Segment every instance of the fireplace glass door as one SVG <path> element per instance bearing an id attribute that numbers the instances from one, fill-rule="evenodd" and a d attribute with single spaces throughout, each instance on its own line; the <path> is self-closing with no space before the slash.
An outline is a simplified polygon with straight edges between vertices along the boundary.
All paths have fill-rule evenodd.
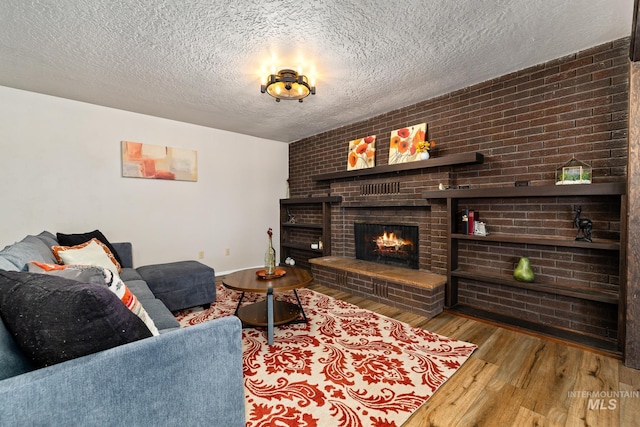
<path id="1" fill-rule="evenodd" d="M 381 224 L 361 223 L 355 223 L 355 242 L 356 258 L 362 260 L 371 261 L 405 267 L 415 269 L 419 269 L 418 242 L 418 225 Z"/>

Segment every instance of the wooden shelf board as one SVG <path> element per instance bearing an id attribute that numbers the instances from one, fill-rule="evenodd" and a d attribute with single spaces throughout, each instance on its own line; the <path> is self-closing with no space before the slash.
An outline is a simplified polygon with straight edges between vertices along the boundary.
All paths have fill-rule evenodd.
<path id="1" fill-rule="evenodd" d="M 448 155 L 441 157 L 435 157 L 428 160 L 390 165 L 384 165 L 371 168 L 348 171 L 344 171 L 321 174 L 312 176 L 312 180 L 316 182 L 321 181 L 327 181 L 345 178 L 351 178 L 382 174 L 439 167 L 444 166 L 459 166 L 469 164 L 480 164 L 484 162 L 484 155 L 477 152 L 472 152 L 468 153 L 461 153 Z"/>
<path id="2" fill-rule="evenodd" d="M 284 222 L 286 223 L 281 223 L 282 227 L 295 228 L 316 229 L 323 229 L 323 225 L 322 224 L 302 223 L 288 223 Z"/>
<path id="3" fill-rule="evenodd" d="M 626 194 L 626 183 L 622 182 L 613 182 L 609 183 L 572 185 L 552 185 L 521 187 L 503 187 L 487 188 L 465 189 L 439 190 L 422 191 L 422 197 L 428 199 L 450 199 L 473 198 L 514 198 L 537 197 L 551 197 L 556 196 L 561 197 L 576 196 L 617 195 L 622 195 Z"/>
<path id="4" fill-rule="evenodd" d="M 311 249 L 310 244 L 290 243 L 282 242 L 280 246 L 293 249 L 303 250 L 316 253 L 322 254 L 324 250 L 320 249 Z"/>
<path id="5" fill-rule="evenodd" d="M 612 291 L 589 288 L 538 282 L 520 282 L 509 276 L 505 276 L 485 274 L 478 272 L 456 270 L 451 272 L 451 275 L 455 277 L 497 284 L 524 289 L 572 297 L 587 300 L 601 302 L 611 304 L 619 304 L 619 293 Z"/>
<path id="6" fill-rule="evenodd" d="M 576 248 L 595 249 L 620 251 L 620 243 L 616 241 L 602 240 L 596 240 L 592 242 L 579 241 L 566 239 L 553 236 L 512 235 L 502 234 L 491 234 L 484 236 L 457 234 L 452 234 L 451 239 L 462 240 L 511 243 L 541 245 L 567 247 Z"/>
<path id="7" fill-rule="evenodd" d="M 345 208 L 387 208 L 389 207 L 404 208 L 427 207 L 432 205 L 424 199 L 417 199 L 415 200 L 394 200 L 372 201 L 364 201 L 346 202 L 340 205 Z"/>
<path id="8" fill-rule="evenodd" d="M 342 201 L 342 196 L 325 196 L 323 197 L 306 197 L 296 198 L 280 199 L 280 204 L 283 205 L 306 204 L 331 203 L 337 203 Z"/>
<path id="9" fill-rule="evenodd" d="M 614 340 L 609 340 L 590 335 L 553 326 L 520 319 L 505 315 L 469 306 L 461 304 L 446 308 L 447 311 L 500 324 L 514 327 L 518 330 L 530 331 L 553 340 L 559 340 L 599 350 L 610 356 L 617 358 L 621 358 L 622 354 Z"/>

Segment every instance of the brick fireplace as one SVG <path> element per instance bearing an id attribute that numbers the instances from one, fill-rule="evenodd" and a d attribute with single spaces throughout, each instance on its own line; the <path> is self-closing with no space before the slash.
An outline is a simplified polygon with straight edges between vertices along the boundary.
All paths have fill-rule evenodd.
<path id="1" fill-rule="evenodd" d="M 434 265 L 434 253 L 439 254 L 440 265 L 444 266 L 442 242 L 434 239 L 432 234 L 434 226 L 429 203 L 420 197 L 420 191 L 425 184 L 424 177 L 418 178 L 406 173 L 399 176 L 332 182 L 330 192 L 335 195 L 341 195 L 343 199 L 342 203 L 333 207 L 332 214 L 332 248 L 332 254 L 348 257 L 356 258 L 356 252 L 354 231 L 356 224 L 365 223 L 371 224 L 410 225 L 417 228 L 418 240 L 414 243 L 418 253 L 417 262 L 411 267 L 432 272 Z M 448 182 L 448 173 L 436 173 L 427 181 L 437 186 L 440 181 Z M 438 271 L 441 275 L 443 270 Z"/>
<path id="2" fill-rule="evenodd" d="M 420 197 L 419 188 L 411 175 L 404 174 L 398 177 L 362 179 L 355 181 L 336 181 L 331 184 L 331 193 L 342 197 L 342 202 L 332 207 L 332 256 L 311 261 L 315 279 L 320 283 L 431 318 L 441 312 L 444 306 L 444 287 L 446 276 L 432 272 L 434 245 L 440 248 L 435 250 L 436 254 L 442 251 L 442 244 L 432 235 L 433 225 L 430 206 Z M 374 225 L 382 232 L 401 234 L 403 239 L 412 240 L 413 258 L 409 264 L 402 255 L 399 259 L 377 259 L 359 260 L 356 244 L 355 229 L 363 225 Z M 436 174 L 434 178 L 446 179 L 448 174 Z"/>

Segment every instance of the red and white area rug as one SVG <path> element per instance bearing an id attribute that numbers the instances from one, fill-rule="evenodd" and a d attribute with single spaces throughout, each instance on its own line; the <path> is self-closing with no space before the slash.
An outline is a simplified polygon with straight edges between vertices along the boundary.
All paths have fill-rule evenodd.
<path id="1" fill-rule="evenodd" d="M 473 344 L 447 338 L 403 323 L 308 289 L 299 289 L 298 293 L 308 319 L 308 324 L 294 324 L 275 327 L 274 346 L 268 346 L 265 328 L 243 329 L 243 359 L 247 426 L 255 427 L 278 426 L 300 427 L 329 426 L 360 426 L 387 427 L 400 426 L 465 362 L 477 347 Z M 196 308 L 174 313 L 183 328 L 216 318 L 233 314 L 240 294 L 220 286 L 217 290 L 217 302 L 207 310 Z M 264 299 L 264 295 L 246 293 L 243 305 Z M 275 295 L 277 299 L 295 301 L 292 291 Z"/>

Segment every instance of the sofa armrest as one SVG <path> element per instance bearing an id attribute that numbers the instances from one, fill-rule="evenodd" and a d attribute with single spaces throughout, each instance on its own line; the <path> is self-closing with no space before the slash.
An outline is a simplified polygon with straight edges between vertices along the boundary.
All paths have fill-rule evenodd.
<path id="1" fill-rule="evenodd" d="M 119 256 L 122 262 L 121 268 L 133 268 L 132 244 L 129 242 L 119 242 L 115 243 L 112 243 L 113 248 L 115 249 Z"/>
<path id="2" fill-rule="evenodd" d="M 235 317 L 226 317 L 121 346 L 0 381 L 0 419 L 3 426 L 45 425 L 86 426 L 145 426 L 174 425 L 245 426 L 241 331 L 241 322 Z"/>

